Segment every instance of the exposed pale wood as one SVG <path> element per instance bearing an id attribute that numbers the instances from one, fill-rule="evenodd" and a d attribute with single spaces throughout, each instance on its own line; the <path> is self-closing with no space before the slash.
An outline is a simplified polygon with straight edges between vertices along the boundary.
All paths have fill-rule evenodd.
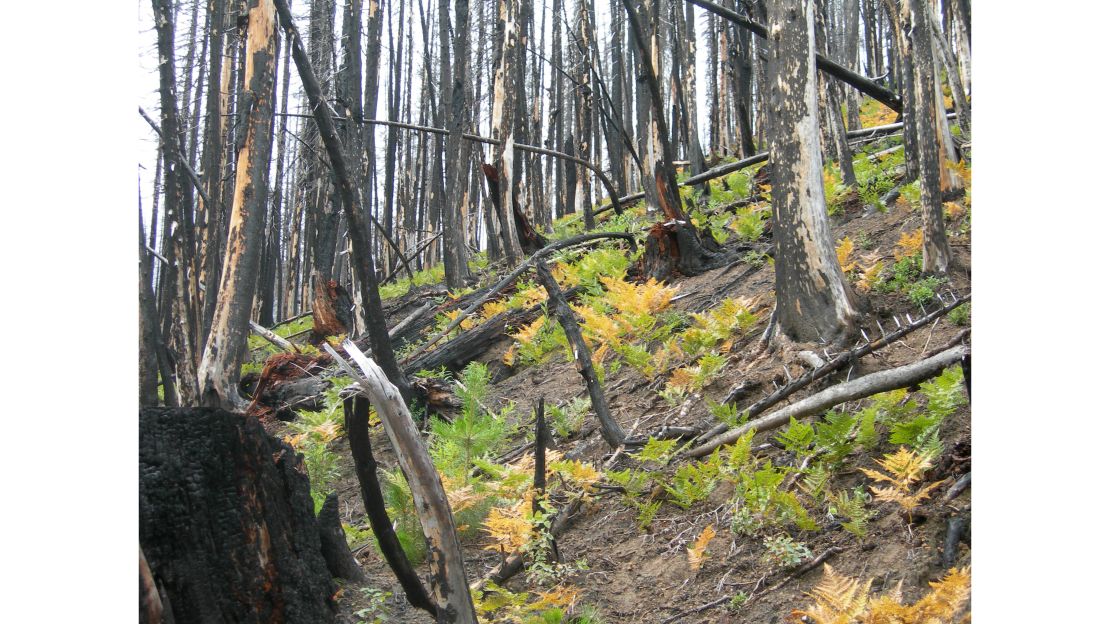
<path id="1" fill-rule="evenodd" d="M 720 446 L 733 443 L 742 435 L 750 431 L 761 432 L 781 426 L 793 418 L 797 419 L 819 413 L 845 402 L 870 396 L 878 393 L 914 385 L 937 375 L 946 367 L 960 361 L 969 351 L 969 347 L 957 346 L 934 356 L 914 363 L 870 374 L 829 388 L 763 417 L 726 432 L 687 452 L 685 457 L 699 457 L 707 455 Z"/>
<path id="2" fill-rule="evenodd" d="M 300 350 L 293 344 L 272 331 L 250 320 L 249 325 L 254 332 L 276 346 L 288 352 L 300 353 Z"/>
<path id="3" fill-rule="evenodd" d="M 437 472 L 401 394 L 378 365 L 364 354 L 348 339 L 341 346 L 363 373 L 358 373 L 333 349 L 324 342 L 324 347 L 340 366 L 354 378 L 376 409 L 412 492 L 418 516 L 429 547 L 430 563 L 433 573 L 431 596 L 437 610 L 437 622 L 478 623 L 466 580 L 465 564 L 447 497 Z"/>

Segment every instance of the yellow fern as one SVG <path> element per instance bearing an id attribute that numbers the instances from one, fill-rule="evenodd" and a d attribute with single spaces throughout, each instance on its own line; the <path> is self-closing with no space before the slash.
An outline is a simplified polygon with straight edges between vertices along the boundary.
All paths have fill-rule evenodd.
<path id="1" fill-rule="evenodd" d="M 807 595 L 815 600 L 808 609 L 796 609 L 791 612 L 789 621 L 795 624 L 942 624 L 952 621 L 964 608 L 970 595 L 970 569 L 952 569 L 940 582 L 930 582 L 932 591 L 912 605 L 902 605 L 901 581 L 893 590 L 882 596 L 872 598 L 869 594 L 871 580 L 862 581 L 838 575 L 829 564 L 825 564 L 823 580 Z"/>
<path id="2" fill-rule="evenodd" d="M 864 468 L 858 469 L 874 481 L 891 483 L 890 487 L 870 487 L 877 501 L 898 503 L 908 514 L 928 497 L 931 490 L 939 486 L 941 482 L 937 482 L 912 492 L 913 485 L 920 480 L 931 465 L 929 458 L 901 446 L 897 452 L 885 455 L 883 459 L 875 460 L 886 473 Z"/>
<path id="3" fill-rule="evenodd" d="M 501 300 L 488 302 L 482 306 L 481 318 L 484 322 L 499 314 L 508 310 L 507 304 Z"/>
<path id="4" fill-rule="evenodd" d="M 868 292 L 879 283 L 881 272 L 884 267 L 883 261 L 875 259 L 867 266 L 862 268 L 860 276 L 856 283 L 856 287 L 863 292 Z"/>
<path id="5" fill-rule="evenodd" d="M 501 507 L 492 508 L 483 524 L 492 541 L 485 549 L 509 553 L 517 551 L 528 543 L 533 534 L 533 525 L 528 519 L 532 503 L 531 490 L 528 490 L 521 502 L 514 506 L 505 508 Z"/>
<path id="6" fill-rule="evenodd" d="M 896 244 L 897 248 L 894 253 L 896 261 L 911 256 L 921 250 L 923 242 L 923 230 L 919 229 L 912 234 L 903 232 L 899 240 Z"/>
<path id="7" fill-rule="evenodd" d="M 850 237 L 844 237 L 839 243 L 836 249 L 837 258 L 843 272 L 846 274 L 858 266 L 855 262 L 850 262 L 850 257 L 854 249 L 854 244 Z"/>
<path id="8" fill-rule="evenodd" d="M 687 549 L 688 559 L 690 569 L 697 572 L 704 563 L 707 557 L 706 549 L 709 543 L 716 534 L 715 526 L 711 522 L 701 533 Z"/>

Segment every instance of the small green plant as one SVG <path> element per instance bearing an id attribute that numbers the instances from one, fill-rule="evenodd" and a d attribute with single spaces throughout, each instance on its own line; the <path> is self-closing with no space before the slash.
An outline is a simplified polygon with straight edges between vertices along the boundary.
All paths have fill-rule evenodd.
<path id="1" fill-rule="evenodd" d="M 800 456 L 807 454 L 816 437 L 813 427 L 807 423 L 799 422 L 791 416 L 789 427 L 784 431 L 776 436 L 776 440 L 783 444 L 786 450 L 796 456 Z"/>
<path id="2" fill-rule="evenodd" d="M 358 589 L 363 595 L 364 599 L 367 603 L 366 607 L 355 611 L 355 615 L 359 618 L 358 624 L 378 624 L 386 622 L 389 614 L 386 604 L 387 600 L 392 596 L 392 592 L 385 591 L 370 587 L 362 587 Z"/>
<path id="3" fill-rule="evenodd" d="M 606 624 L 605 620 L 596 606 L 592 605 L 583 605 L 579 613 L 570 620 L 568 624 Z"/>
<path id="4" fill-rule="evenodd" d="M 646 531 L 650 526 L 655 516 L 662 505 L 662 501 L 655 501 L 642 504 L 638 503 L 634 503 L 640 512 L 637 517 L 638 525 L 641 529 Z"/>
<path id="5" fill-rule="evenodd" d="M 467 480 L 476 459 L 485 457 L 499 449 L 508 437 L 511 429 L 503 415 L 487 413 L 482 404 L 488 389 L 489 374 L 485 364 L 472 362 L 460 373 L 460 381 L 456 393 L 463 403 L 461 413 L 450 421 L 435 419 L 431 421 L 432 440 L 430 446 L 430 452 L 437 467 L 446 473 Z"/>
<path id="6" fill-rule="evenodd" d="M 742 591 L 740 591 L 733 595 L 729 601 L 729 609 L 734 612 L 737 612 L 748 602 L 749 598 L 748 594 Z"/>
<path id="7" fill-rule="evenodd" d="M 687 509 L 695 503 L 706 499 L 720 480 L 721 466 L 719 454 L 714 454 L 710 459 L 696 464 L 685 464 L 679 467 L 670 483 L 664 483 L 663 487 L 670 496 L 668 500 L 683 509 Z"/>
<path id="8" fill-rule="evenodd" d="M 751 250 L 744 254 L 742 261 L 752 267 L 761 266 L 766 263 L 768 258 L 767 254 L 755 250 Z"/>
<path id="9" fill-rule="evenodd" d="M 564 439 L 568 438 L 581 429 L 585 416 L 591 407 L 590 400 L 586 397 L 576 397 L 564 405 L 560 406 L 549 404 L 544 407 L 548 425 L 557 437 Z"/>
<path id="10" fill-rule="evenodd" d="M 948 320 L 955 325 L 960 326 L 967 326 L 970 322 L 970 316 L 971 314 L 970 303 L 964 303 L 953 309 L 948 315 Z"/>
<path id="11" fill-rule="evenodd" d="M 732 428 L 736 428 L 741 426 L 747 422 L 747 412 L 740 413 L 738 406 L 734 403 L 718 403 L 709 399 L 706 403 L 709 411 L 716 419 Z"/>
<path id="12" fill-rule="evenodd" d="M 788 535 L 780 535 L 764 539 L 764 546 L 766 550 L 762 558 L 764 562 L 782 568 L 791 568 L 801 564 L 805 560 L 814 556 L 806 544 L 797 541 Z"/>
<path id="13" fill-rule="evenodd" d="M 874 517 L 877 512 L 869 510 L 867 506 L 871 498 L 861 485 L 851 491 L 839 491 L 832 499 L 828 507 L 828 512 L 831 517 L 846 518 L 839 523 L 844 529 L 862 539 L 867 536 L 867 526 L 870 519 Z"/>
<path id="14" fill-rule="evenodd" d="M 933 276 L 929 276 L 910 285 L 906 291 L 906 295 L 911 302 L 919 306 L 923 306 L 934 299 L 936 295 L 936 289 L 944 282 L 940 278 Z"/>

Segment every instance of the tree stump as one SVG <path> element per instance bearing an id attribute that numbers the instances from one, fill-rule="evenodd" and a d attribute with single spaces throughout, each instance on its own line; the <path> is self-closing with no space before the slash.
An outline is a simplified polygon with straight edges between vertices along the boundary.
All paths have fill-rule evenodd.
<path id="1" fill-rule="evenodd" d="M 349 333 L 353 326 L 352 307 L 352 299 L 349 293 L 334 280 L 326 280 L 318 275 L 314 287 L 313 310 L 313 334 L 318 341 L 326 337 Z"/>
<path id="2" fill-rule="evenodd" d="M 165 590 L 167 607 L 162 621 L 268 623 L 333 622 L 335 614 L 331 597 L 334 590 L 323 556 L 303 461 L 290 446 L 265 433 L 258 421 L 218 409 L 145 408 L 140 410 L 140 545 L 155 581 Z"/>

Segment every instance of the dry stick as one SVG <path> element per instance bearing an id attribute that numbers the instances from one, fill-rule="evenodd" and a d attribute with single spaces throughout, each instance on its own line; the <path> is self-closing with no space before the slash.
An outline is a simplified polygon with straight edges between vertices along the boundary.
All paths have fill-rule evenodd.
<path id="1" fill-rule="evenodd" d="M 164 141 L 163 139 L 162 143 L 163 148 L 178 165 L 182 167 L 187 174 L 191 182 L 206 205 L 213 205 L 204 189 L 197 173 L 190 165 L 187 159 L 183 158 L 179 152 L 177 146 L 171 141 Z M 151 119 L 141 106 L 138 109 L 140 114 L 154 130 L 159 137 L 163 138 L 160 127 Z M 158 257 L 168 265 L 168 261 L 157 254 L 154 255 Z M 217 205 L 223 210 L 223 204 Z"/>
<path id="2" fill-rule="evenodd" d="M 601 233 L 583 234 L 552 243 L 537 252 L 527 259 L 500 281 L 488 290 L 486 294 L 478 298 L 452 321 L 447 327 L 430 338 L 423 344 L 407 356 L 401 363 L 410 362 L 457 327 L 483 304 L 498 293 L 533 264 L 557 250 L 596 239 L 611 238 L 622 238 L 630 241 L 634 250 L 636 245 L 635 238 L 633 234 L 615 233 Z"/>
<path id="3" fill-rule="evenodd" d="M 558 284 L 542 259 L 536 261 L 536 274 L 549 296 L 549 312 L 554 314 L 563 328 L 567 338 L 573 349 L 577 369 L 585 381 L 595 413 L 601 425 L 602 435 L 611 448 L 616 449 L 624 443 L 627 437 L 624 432 L 611 416 L 604 393 L 593 366 L 591 351 L 584 341 L 576 318 Z"/>
<path id="4" fill-rule="evenodd" d="M 971 472 L 968 472 L 958 479 L 951 487 L 940 501 L 941 504 L 948 504 L 953 500 L 965 489 L 971 485 Z"/>
<path id="5" fill-rule="evenodd" d="M 429 246 L 443 235 L 440 233 L 417 245 L 417 249 L 406 257 L 405 261 L 406 263 L 414 259 Z M 380 286 L 388 283 L 400 272 L 401 266 L 399 266 L 394 269 L 380 281 Z"/>
<path id="6" fill-rule="evenodd" d="M 787 577 L 773 587 L 759 592 L 750 597 L 743 605 L 748 605 L 759 598 L 780 589 L 793 579 L 802 575 L 820 565 L 834 555 L 842 552 L 843 548 L 835 546 L 830 548 L 811 560 L 800 565 L 792 570 Z M 661 624 L 669 624 L 687 616 L 702 612 L 730 601 L 734 596 L 725 596 L 682 612 L 661 622 Z"/>
<path id="7" fill-rule="evenodd" d="M 293 344 L 272 331 L 256 323 L 252 320 L 249 320 L 249 324 L 252 330 L 257 334 L 276 346 L 288 352 L 301 353 L 299 349 Z"/>
<path id="8" fill-rule="evenodd" d="M 801 418 L 821 412 L 836 405 L 882 392 L 915 385 L 940 373 L 945 367 L 958 362 L 970 351 L 967 346 L 958 346 L 926 359 L 911 364 L 874 373 L 829 388 L 744 425 L 721 434 L 685 454 L 686 458 L 702 457 L 722 445 L 734 443 L 740 436 L 749 431 L 759 432 L 778 427 L 788 422 L 792 418 Z"/>
<path id="9" fill-rule="evenodd" d="M 517 552 L 505 558 L 502 562 L 483 578 L 476 581 L 470 585 L 472 590 L 479 590 L 489 583 L 502 584 L 522 570 L 524 566 L 524 557 L 521 552 Z M 576 513 L 581 507 L 584 495 L 577 496 L 560 510 L 552 524 L 551 537 L 556 537 L 563 533 L 569 526 Z"/>
<path id="10" fill-rule="evenodd" d="M 844 352 L 820 368 L 812 370 L 784 387 L 752 404 L 745 411 L 750 419 L 754 417 L 811 383 L 847 366 L 858 359 L 893 343 L 910 333 L 926 325 L 970 299 L 968 295 L 920 319 L 857 349 Z M 704 441 L 727 430 L 727 425 L 720 424 L 700 436 L 699 441 Z M 742 383 L 731 391 L 721 403 L 731 403 L 740 396 L 738 391 L 745 385 Z"/>
<path id="11" fill-rule="evenodd" d="M 431 311 L 436 305 L 430 301 L 415 310 L 387 332 L 391 340 L 406 329 L 418 319 L 425 314 Z"/>
<path id="12" fill-rule="evenodd" d="M 355 379 L 374 406 L 397 456 L 400 465 L 412 492 L 420 523 L 428 543 L 433 574 L 431 598 L 436 607 L 438 622 L 478 623 L 466 580 L 465 562 L 458 539 L 454 519 L 441 481 L 411 416 L 399 391 L 375 362 L 364 355 L 354 343 L 347 339 L 341 346 L 362 371 L 362 376 L 325 342 L 323 347 L 345 371 Z"/>
<path id="13" fill-rule="evenodd" d="M 377 464 L 373 454 L 369 436 L 369 403 L 365 396 L 357 395 L 344 400 L 345 427 L 360 489 L 367 515 L 384 557 L 400 583 L 411 606 L 426 610 L 435 617 L 435 609 L 420 578 L 405 554 L 390 520 L 377 476 Z"/>

